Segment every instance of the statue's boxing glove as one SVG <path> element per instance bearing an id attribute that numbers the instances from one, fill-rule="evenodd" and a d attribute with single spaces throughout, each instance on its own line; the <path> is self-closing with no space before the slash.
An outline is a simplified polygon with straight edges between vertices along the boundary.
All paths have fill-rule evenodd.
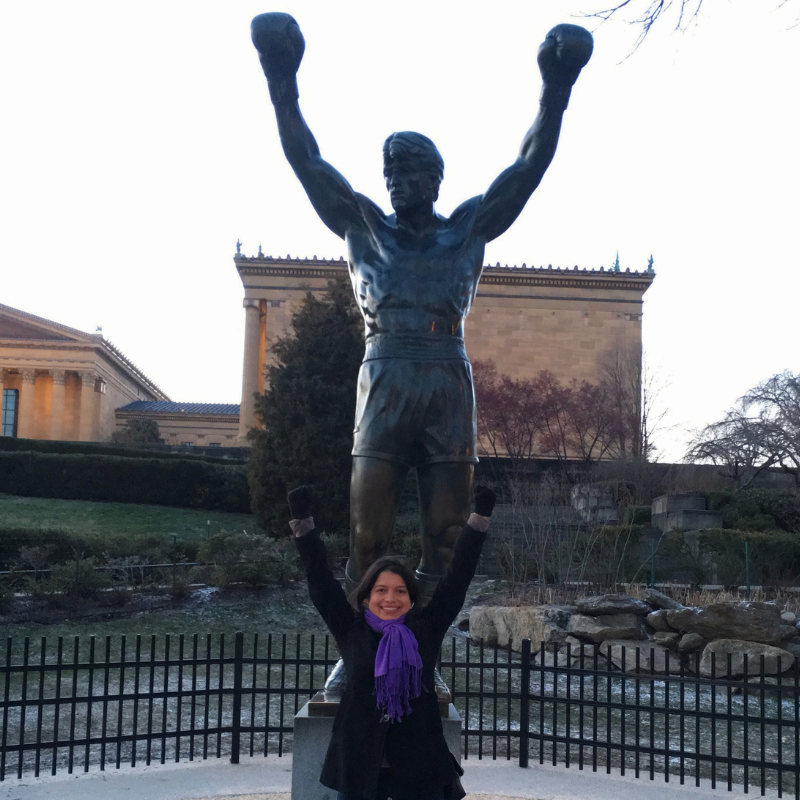
<path id="1" fill-rule="evenodd" d="M 259 59 L 268 82 L 272 103 L 296 99 L 298 95 L 296 74 L 302 59 L 305 47 L 304 39 L 296 20 L 289 14 L 276 12 L 258 15 L 251 22 L 251 38 L 259 54 Z"/>
<path id="2" fill-rule="evenodd" d="M 557 106 L 564 110 L 567 106 L 571 88 L 576 81 L 582 68 L 587 64 L 593 52 L 593 39 L 589 31 L 579 26 L 570 24 L 560 24 L 553 28 L 547 35 L 538 52 L 538 63 L 544 83 L 540 103 L 548 107 Z"/>

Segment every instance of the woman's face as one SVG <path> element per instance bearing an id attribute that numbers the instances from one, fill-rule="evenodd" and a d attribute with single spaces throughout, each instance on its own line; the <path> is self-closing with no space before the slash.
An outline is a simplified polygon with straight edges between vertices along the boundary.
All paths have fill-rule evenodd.
<path id="1" fill-rule="evenodd" d="M 369 596 L 368 609 L 381 620 L 389 620 L 396 619 L 407 613 L 411 607 L 411 602 L 406 584 L 402 577 L 390 571 L 383 571 L 378 576 Z"/>

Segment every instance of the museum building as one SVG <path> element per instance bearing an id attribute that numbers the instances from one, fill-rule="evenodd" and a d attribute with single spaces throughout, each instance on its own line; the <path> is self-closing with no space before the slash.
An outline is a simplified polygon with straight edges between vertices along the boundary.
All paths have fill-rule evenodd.
<path id="1" fill-rule="evenodd" d="M 465 328 L 466 349 L 471 361 L 493 361 L 498 372 L 516 379 L 532 378 L 542 370 L 549 370 L 561 381 L 598 379 L 611 354 L 623 353 L 641 362 L 643 299 L 655 276 L 651 262 L 645 271 L 620 270 L 618 264 L 610 269 L 592 269 L 515 266 L 486 265 Z M 245 331 L 241 413 L 239 425 L 240 441 L 256 423 L 254 395 L 266 389 L 268 368 L 274 363 L 273 344 L 291 333 L 291 318 L 307 292 L 323 293 L 331 279 L 349 275 L 345 260 L 279 258 L 260 254 L 252 258 L 237 254 L 234 261 L 244 287 Z"/>
<path id="2" fill-rule="evenodd" d="M 101 334 L 89 334 L 0 304 L 0 386 L 2 390 L 2 435 L 55 440 L 104 441 L 131 419 L 155 419 L 164 443 L 173 445 L 223 447 L 245 445 L 247 432 L 256 425 L 254 396 L 266 389 L 268 369 L 274 363 L 273 344 L 291 334 L 291 318 L 307 292 L 323 293 L 331 279 L 348 276 L 345 260 L 237 255 L 233 260 L 244 289 L 245 329 L 241 404 L 175 403 Z M 540 267 L 512 266 L 486 266 L 466 326 L 466 347 L 471 360 L 493 361 L 498 372 L 516 379 L 530 378 L 547 368 L 561 381 L 597 379 L 610 354 L 623 351 L 641 360 L 643 299 L 655 276 L 651 265 L 644 271 Z"/>

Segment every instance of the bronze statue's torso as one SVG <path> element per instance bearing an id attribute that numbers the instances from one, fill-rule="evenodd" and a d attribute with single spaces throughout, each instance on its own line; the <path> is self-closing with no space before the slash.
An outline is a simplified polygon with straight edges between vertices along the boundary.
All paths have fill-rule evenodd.
<path id="1" fill-rule="evenodd" d="M 387 217 L 370 201 L 359 196 L 364 225 L 350 230 L 346 236 L 350 274 L 357 302 L 365 321 L 365 336 L 368 340 L 378 334 L 393 336 L 437 336 L 463 338 L 465 320 L 471 306 L 481 275 L 485 243 L 473 233 L 474 223 L 480 197 L 465 203 L 449 219 L 437 218 L 437 227 L 429 235 L 417 236 L 397 226 L 394 215 Z"/>

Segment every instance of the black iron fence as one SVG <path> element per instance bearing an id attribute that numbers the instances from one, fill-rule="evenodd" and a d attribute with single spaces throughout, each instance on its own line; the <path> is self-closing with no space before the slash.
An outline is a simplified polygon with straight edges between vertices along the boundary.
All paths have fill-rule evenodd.
<path id="1" fill-rule="evenodd" d="M 704 662 L 697 653 L 691 663 L 657 650 L 617 647 L 604 653 L 594 647 L 531 650 L 527 639 L 520 654 L 477 646 L 467 639 L 454 639 L 443 648 L 439 665 L 463 720 L 463 757 L 515 759 L 523 768 L 532 759 L 572 767 L 611 770 L 679 782 L 709 780 L 712 787 L 773 789 L 800 798 L 800 673 L 762 655 L 755 665 L 744 656 Z M 338 655 L 328 637 L 246 636 L 240 633 L 230 636 L 202 636 L 68 639 L 52 642 L 9 639 L 0 661 L 0 780 L 25 774 L 145 763 L 226 757 L 236 764 L 242 754 L 281 755 L 291 751 L 293 718 L 307 698 L 320 688 Z"/>

